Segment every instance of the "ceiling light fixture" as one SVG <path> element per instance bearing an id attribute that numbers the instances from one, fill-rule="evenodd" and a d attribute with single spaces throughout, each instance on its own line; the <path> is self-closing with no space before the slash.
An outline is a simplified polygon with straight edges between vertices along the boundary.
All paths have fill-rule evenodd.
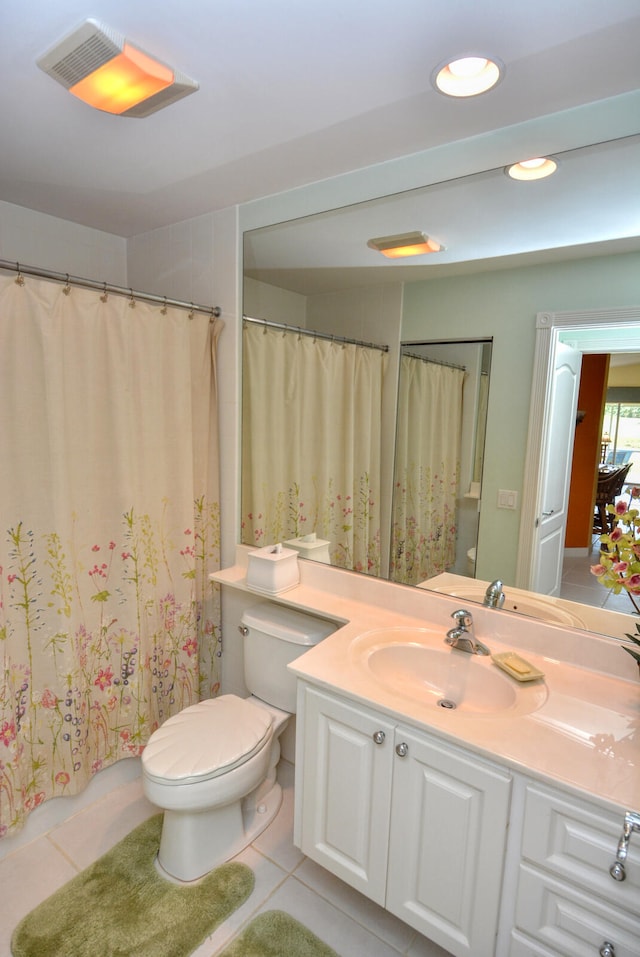
<path id="1" fill-rule="evenodd" d="M 470 97 L 486 92 L 495 86 L 504 75 L 504 65 L 494 58 L 490 59 L 483 56 L 466 56 L 440 65 L 432 72 L 432 83 L 437 91 L 446 95 L 459 98 Z"/>
<path id="2" fill-rule="evenodd" d="M 90 18 L 69 34 L 37 60 L 37 65 L 73 94 L 96 109 L 113 114 L 139 118 L 144 117 L 197 90 L 197 83 L 136 47 L 120 34 Z"/>
<path id="3" fill-rule="evenodd" d="M 442 251 L 445 247 L 422 232 L 416 232 L 407 233 L 371 239 L 366 243 L 368 247 L 380 252 L 388 258 L 399 258 L 427 254 Z"/>
<path id="4" fill-rule="evenodd" d="M 521 181 L 531 181 L 541 179 L 553 174 L 556 170 L 558 165 L 556 160 L 549 157 L 536 157 L 506 167 L 505 172 L 512 178 Z"/>

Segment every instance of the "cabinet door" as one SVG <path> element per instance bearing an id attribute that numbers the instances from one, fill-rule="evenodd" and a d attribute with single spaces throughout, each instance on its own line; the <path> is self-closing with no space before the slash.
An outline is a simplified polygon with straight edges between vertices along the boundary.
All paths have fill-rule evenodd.
<path id="1" fill-rule="evenodd" d="M 301 800 L 301 850 L 311 858 L 376 902 L 384 905 L 385 894 L 393 753 L 393 724 L 364 708 L 342 702 L 315 689 L 306 688 L 304 695 L 304 736 L 302 780 L 296 779 L 296 800 Z"/>
<path id="2" fill-rule="evenodd" d="M 387 908 L 416 929 L 458 957 L 494 954 L 510 798 L 511 780 L 507 773 L 443 743 L 435 743 L 410 730 L 397 728 L 396 745 L 406 745 L 406 756 L 395 756 Z"/>

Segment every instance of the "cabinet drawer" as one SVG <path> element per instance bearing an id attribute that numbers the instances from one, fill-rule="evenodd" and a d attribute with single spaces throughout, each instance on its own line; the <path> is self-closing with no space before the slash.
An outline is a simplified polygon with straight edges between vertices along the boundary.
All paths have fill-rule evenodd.
<path id="1" fill-rule="evenodd" d="M 536 943 L 516 930 L 513 930 L 511 936 L 508 957 L 557 957 L 556 953 L 543 946 Z"/>
<path id="2" fill-rule="evenodd" d="M 520 869 L 516 910 L 516 926 L 558 955 L 576 957 L 595 957 L 606 940 L 614 946 L 615 957 L 640 957 L 640 918 L 623 911 L 582 893 L 577 888 L 523 864 Z"/>
<path id="3" fill-rule="evenodd" d="M 640 834 L 632 833 L 626 864 L 626 880 L 622 882 L 615 881 L 608 871 L 614 861 L 623 826 L 624 812 L 616 815 L 605 812 L 596 806 L 531 784 L 527 789 L 522 851 L 523 857 L 536 864 L 596 895 L 601 900 L 606 900 L 616 907 L 625 908 L 637 916 L 640 911 Z"/>

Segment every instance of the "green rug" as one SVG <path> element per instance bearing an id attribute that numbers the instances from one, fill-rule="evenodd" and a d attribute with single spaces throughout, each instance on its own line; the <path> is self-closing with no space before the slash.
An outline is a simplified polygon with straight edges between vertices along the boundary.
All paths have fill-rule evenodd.
<path id="1" fill-rule="evenodd" d="M 14 957 L 186 957 L 251 894 L 254 884 L 254 874 L 246 865 L 230 862 L 220 866 L 195 885 L 179 886 L 164 879 L 157 873 L 154 863 L 160 839 L 162 815 L 157 815 L 135 829 L 107 853 L 28 914 L 16 927 L 11 944 Z"/>
<path id="2" fill-rule="evenodd" d="M 223 952 L 221 957 L 338 957 L 335 951 L 325 944 L 304 926 L 284 912 L 278 911 L 268 911 L 256 917 L 247 927 Z"/>

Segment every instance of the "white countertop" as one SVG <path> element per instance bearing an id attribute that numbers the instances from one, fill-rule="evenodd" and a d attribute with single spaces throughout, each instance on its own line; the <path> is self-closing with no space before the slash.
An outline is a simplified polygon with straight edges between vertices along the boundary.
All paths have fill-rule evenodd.
<path id="1" fill-rule="evenodd" d="M 472 607 L 476 635 L 494 653 L 515 650 L 545 675 L 543 681 L 519 683 L 505 675 L 504 680 L 515 685 L 517 705 L 491 714 L 438 708 L 432 699 L 423 701 L 391 688 L 370 672 L 360 653 L 365 634 L 375 630 L 404 627 L 434 630 L 425 640 L 442 649 L 446 632 L 453 624 L 450 613 L 461 605 L 459 599 L 372 579 L 311 562 L 301 562 L 301 584 L 272 597 L 272 601 L 337 621 L 339 629 L 289 666 L 300 678 L 384 712 L 396 720 L 431 732 L 521 772 L 574 788 L 617 809 L 640 811 L 640 682 L 634 662 L 617 641 L 479 606 Z M 246 566 L 241 548 L 238 565 L 210 576 L 213 581 L 246 591 Z M 470 666 L 498 670 L 491 659 L 451 651 L 458 658 L 472 659 Z"/>

